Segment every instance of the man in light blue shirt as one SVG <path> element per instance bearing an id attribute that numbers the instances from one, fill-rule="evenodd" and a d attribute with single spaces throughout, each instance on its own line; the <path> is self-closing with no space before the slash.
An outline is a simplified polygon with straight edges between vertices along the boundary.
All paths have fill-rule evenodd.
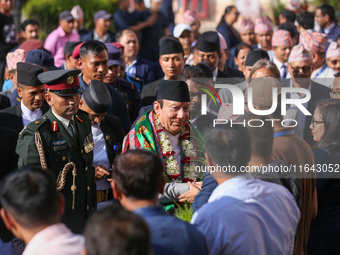
<path id="1" fill-rule="evenodd" d="M 208 165 L 208 169 L 219 185 L 213 192 L 207 203 L 194 214 L 191 223 L 197 226 L 205 236 L 210 254 L 243 254 L 247 255 L 280 254 L 284 255 L 293 253 L 295 234 L 300 215 L 299 210 L 293 197 L 288 190 L 279 185 L 262 181 L 258 179 L 254 179 L 249 172 L 244 172 L 251 155 L 249 131 L 241 126 L 232 126 L 234 127 L 213 128 L 205 136 L 205 145 Z"/>

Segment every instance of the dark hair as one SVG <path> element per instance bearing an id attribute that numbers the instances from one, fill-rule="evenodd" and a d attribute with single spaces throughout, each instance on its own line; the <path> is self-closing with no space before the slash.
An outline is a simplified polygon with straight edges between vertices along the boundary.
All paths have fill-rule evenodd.
<path id="1" fill-rule="evenodd" d="M 185 68 L 179 73 L 178 80 L 186 81 L 191 79 L 198 78 L 207 78 L 207 77 L 204 71 L 200 68 L 196 66 L 190 66 Z"/>
<path id="2" fill-rule="evenodd" d="M 28 166 L 15 171 L 8 175 L 1 184 L 0 191 L 0 200 L 2 205 L 6 211 L 10 212 L 14 219 L 20 223 L 23 226 L 27 228 L 35 227 L 48 224 L 55 220 L 58 215 L 58 195 L 56 191 L 56 179 L 50 171 L 45 171 L 35 166 Z"/>
<path id="3" fill-rule="evenodd" d="M 238 125 L 234 125 L 231 127 L 228 125 L 223 125 L 223 127 L 213 128 L 204 134 L 205 146 L 206 152 L 213 161 L 221 167 L 226 166 L 235 166 L 239 170 L 241 166 L 246 166 L 250 158 L 251 149 L 250 148 L 250 138 L 249 131 L 245 127 Z"/>
<path id="4" fill-rule="evenodd" d="M 287 19 L 287 22 L 294 23 L 296 18 L 296 15 L 294 11 L 289 10 L 285 9 L 286 10 L 283 10 L 280 14 Z"/>
<path id="5" fill-rule="evenodd" d="M 299 14 L 296 19 L 299 24 L 305 29 L 307 30 L 310 29 L 314 29 L 314 14 L 306 11 Z"/>
<path id="6" fill-rule="evenodd" d="M 324 133 L 321 138 L 317 143 L 315 147 L 321 150 L 328 150 L 332 156 L 336 152 L 340 152 L 340 113 L 339 115 L 340 109 L 340 100 L 336 99 L 328 98 L 330 99 L 325 99 L 321 100 L 316 103 L 316 108 L 319 108 L 320 115 L 322 116 L 322 120 L 324 123 Z"/>
<path id="7" fill-rule="evenodd" d="M 116 42 L 119 42 L 122 36 L 125 31 L 128 31 L 136 35 L 138 41 L 138 37 L 137 35 L 133 30 L 129 29 L 121 29 L 123 30 L 119 30 L 116 34 L 115 36 Z"/>
<path id="8" fill-rule="evenodd" d="M 136 5 L 137 4 L 141 4 L 144 3 L 144 0 L 135 0 Z"/>
<path id="9" fill-rule="evenodd" d="M 231 13 L 231 12 L 233 8 L 237 8 L 233 5 L 228 5 L 230 6 L 227 6 L 224 13 L 221 18 L 219 23 L 216 29 L 225 22 L 225 15 Z"/>
<path id="10" fill-rule="evenodd" d="M 249 45 L 243 42 L 242 42 L 238 44 L 237 44 L 235 48 L 235 57 L 237 57 L 239 53 L 242 49 L 249 48 L 251 50 L 253 50 L 253 48 Z"/>
<path id="11" fill-rule="evenodd" d="M 280 29 L 285 30 L 289 32 L 292 39 L 297 35 L 297 32 L 295 26 L 293 24 L 286 22 L 288 23 L 283 23 L 279 25 L 278 29 Z"/>
<path id="12" fill-rule="evenodd" d="M 266 159 L 272 155 L 274 130 L 273 129 L 271 121 L 265 121 L 270 118 L 267 116 L 259 116 L 251 113 L 247 113 L 236 120 L 239 121 L 245 120 L 246 124 L 246 128 L 248 129 L 250 135 L 251 145 L 252 154 L 259 157 Z M 255 127 L 263 124 L 261 123 L 265 123 L 260 127 Z M 261 121 L 255 121 L 259 119 Z"/>
<path id="13" fill-rule="evenodd" d="M 118 206 L 110 205 L 92 214 L 85 227 L 84 233 L 85 241 L 85 247 L 88 255 L 148 255 L 150 251 L 150 232 L 148 227 L 144 220 L 138 215 L 128 211 Z"/>
<path id="14" fill-rule="evenodd" d="M 120 191 L 126 196 L 138 200 L 152 200 L 159 192 L 163 176 L 163 165 L 159 157 L 148 151 L 144 150 L 130 150 L 120 156 L 116 159 L 112 173 L 112 177 Z"/>
<path id="15" fill-rule="evenodd" d="M 21 23 L 20 27 L 22 31 L 25 31 L 27 25 L 37 25 L 39 28 L 39 24 L 38 21 L 37 21 L 33 19 L 29 19 L 25 20 L 25 21 Z"/>
<path id="16" fill-rule="evenodd" d="M 81 56 L 90 55 L 96 55 L 104 50 L 108 51 L 107 50 L 107 48 L 104 43 L 101 42 L 96 40 L 90 40 L 86 42 L 85 42 L 81 47 L 79 51 L 79 55 L 81 59 L 83 57 Z"/>
<path id="17" fill-rule="evenodd" d="M 331 5 L 327 4 L 324 4 L 320 6 L 316 9 L 320 9 L 323 16 L 325 16 L 327 14 L 329 17 L 330 21 L 334 21 L 335 19 L 335 10 Z"/>

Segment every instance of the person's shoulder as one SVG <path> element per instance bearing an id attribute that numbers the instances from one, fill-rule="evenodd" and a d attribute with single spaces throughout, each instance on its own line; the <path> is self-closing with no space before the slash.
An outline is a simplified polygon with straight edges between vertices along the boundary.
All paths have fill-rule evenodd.
<path id="1" fill-rule="evenodd" d="M 152 63 L 149 61 L 145 59 L 138 56 L 136 57 L 137 63 L 135 64 L 145 64 L 151 66 L 152 66 Z"/>
<path id="2" fill-rule="evenodd" d="M 46 116 L 44 114 L 43 116 L 35 121 L 34 121 L 30 123 L 26 126 L 23 129 L 19 134 L 19 137 L 24 135 L 28 133 L 34 133 L 34 132 L 43 128 L 47 127 L 49 122 Z"/>
<path id="3" fill-rule="evenodd" d="M 312 85 L 311 90 L 312 92 L 321 93 L 319 92 L 324 93 L 328 93 L 327 95 L 329 98 L 329 92 L 331 92 L 331 89 L 323 85 L 316 82 L 312 81 Z"/>
<path id="4" fill-rule="evenodd" d="M 117 78 L 117 81 L 119 81 L 121 86 L 122 84 L 123 86 L 128 88 L 132 90 L 134 89 L 134 87 L 133 83 L 130 82 L 120 78 Z"/>
<path id="5" fill-rule="evenodd" d="M 161 79 L 159 79 L 155 81 L 145 85 L 143 88 L 143 89 L 147 87 L 150 88 L 154 87 L 155 86 L 159 86 L 159 85 L 163 79 L 162 77 Z"/>

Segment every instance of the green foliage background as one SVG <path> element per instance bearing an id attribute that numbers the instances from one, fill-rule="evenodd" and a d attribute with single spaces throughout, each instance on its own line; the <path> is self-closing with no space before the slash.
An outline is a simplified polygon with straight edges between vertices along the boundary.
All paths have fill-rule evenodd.
<path id="1" fill-rule="evenodd" d="M 52 31 L 58 27 L 58 14 L 64 10 L 71 10 L 75 5 L 79 4 L 84 12 L 84 16 L 85 22 L 84 24 L 85 28 L 89 29 L 94 27 L 94 23 L 93 18 L 95 13 L 100 10 L 105 10 L 109 13 L 113 14 L 117 10 L 118 6 L 118 0 L 81 0 L 83 1 L 75 0 L 26 0 L 22 10 L 25 15 L 27 19 L 30 18 L 35 19 L 39 21 L 40 29 L 40 38 L 43 42 L 48 34 Z"/>
<path id="2" fill-rule="evenodd" d="M 339 11 L 340 9 L 340 1 L 338 0 L 317 0 L 314 2 L 316 6 L 318 6 L 325 3 L 328 4 L 332 5 L 335 9 L 337 11 Z"/>

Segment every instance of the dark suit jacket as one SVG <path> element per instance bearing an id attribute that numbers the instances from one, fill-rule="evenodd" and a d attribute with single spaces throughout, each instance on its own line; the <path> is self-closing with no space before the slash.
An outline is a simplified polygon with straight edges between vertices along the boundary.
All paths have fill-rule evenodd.
<path id="1" fill-rule="evenodd" d="M 81 39 L 82 42 L 87 42 L 85 41 L 92 40 L 94 38 L 94 34 L 92 29 L 91 31 L 90 31 L 86 34 L 83 35 Z M 114 33 L 110 31 L 108 31 L 109 36 L 108 37 L 107 41 L 104 43 L 108 43 L 115 42 L 115 33 Z"/>
<path id="2" fill-rule="evenodd" d="M 225 66 L 225 67 L 223 71 L 225 73 L 233 77 L 235 77 L 244 78 L 244 74 L 240 71 L 236 69 L 230 67 L 226 65 Z"/>
<path id="3" fill-rule="evenodd" d="M 16 130 L 18 133 L 24 128 L 21 113 L 21 104 L 17 104 L 17 105 L 7 108 L 1 111 L 0 112 L 0 125 L 9 128 Z M 44 114 L 48 111 L 49 107 L 44 105 L 43 104 L 41 108 L 42 110 L 43 115 Z"/>
<path id="4" fill-rule="evenodd" d="M 162 78 L 144 86 L 141 93 L 142 102 L 143 106 L 145 106 L 152 105 L 153 103 L 157 98 L 157 94 L 160 84 L 163 79 L 164 78 Z"/>
<path id="5" fill-rule="evenodd" d="M 10 100 L 7 96 L 0 94 L 0 110 L 7 108 L 11 106 L 10 101 Z"/>
<path id="6" fill-rule="evenodd" d="M 142 58 L 137 56 L 136 59 L 137 61 L 135 65 L 136 69 L 136 77 L 143 80 L 144 84 L 148 84 L 155 81 L 156 80 L 155 75 L 155 73 L 152 66 L 152 63 Z"/>
<path id="7" fill-rule="evenodd" d="M 225 22 L 223 22 L 219 27 L 218 25 L 217 32 L 218 32 L 223 35 L 224 39 L 225 38 L 228 48 L 232 48 L 234 47 L 241 42 L 238 36 L 236 36 L 232 30 L 232 28 Z"/>
<path id="8" fill-rule="evenodd" d="M 100 126 L 102 130 L 105 140 L 106 148 L 108 157 L 110 164 L 111 167 L 116 157 L 121 150 L 122 144 L 124 137 L 124 131 L 122 125 L 120 121 L 117 117 L 108 115 L 106 115 L 104 119 L 100 122 Z M 115 151 L 113 147 L 116 145 L 120 146 L 119 147 L 119 151 Z"/>
<path id="9" fill-rule="evenodd" d="M 310 145 L 316 144 L 311 133 L 311 129 L 309 127 L 316 107 L 315 106 L 316 102 L 322 99 L 325 99 L 330 97 L 330 95 L 331 89 L 328 88 L 322 85 L 312 81 L 311 88 L 311 98 L 309 102 L 308 101 L 308 105 L 307 110 L 313 115 L 307 116 L 306 117 L 303 139 Z"/>
<path id="10" fill-rule="evenodd" d="M 340 27 L 337 22 L 334 22 L 334 26 L 331 28 L 329 33 L 328 36 L 327 40 L 325 44 L 325 52 L 326 52 L 329 46 L 330 42 L 335 41 L 336 41 L 337 37 L 340 33 Z M 324 33 L 324 29 L 322 28 L 320 31 L 320 33 Z"/>
<path id="11" fill-rule="evenodd" d="M 17 168 L 18 155 L 15 152 L 16 145 L 17 143 L 17 139 L 18 133 L 14 130 L 0 126 L 0 163 L 1 161 L 0 168 L 0 183 L 4 179 L 5 175 Z M 3 242 L 8 242 L 13 239 L 13 235 L 5 226 L 0 216 L 0 237 Z M 0 206 L 1 209 L 1 203 Z"/>

